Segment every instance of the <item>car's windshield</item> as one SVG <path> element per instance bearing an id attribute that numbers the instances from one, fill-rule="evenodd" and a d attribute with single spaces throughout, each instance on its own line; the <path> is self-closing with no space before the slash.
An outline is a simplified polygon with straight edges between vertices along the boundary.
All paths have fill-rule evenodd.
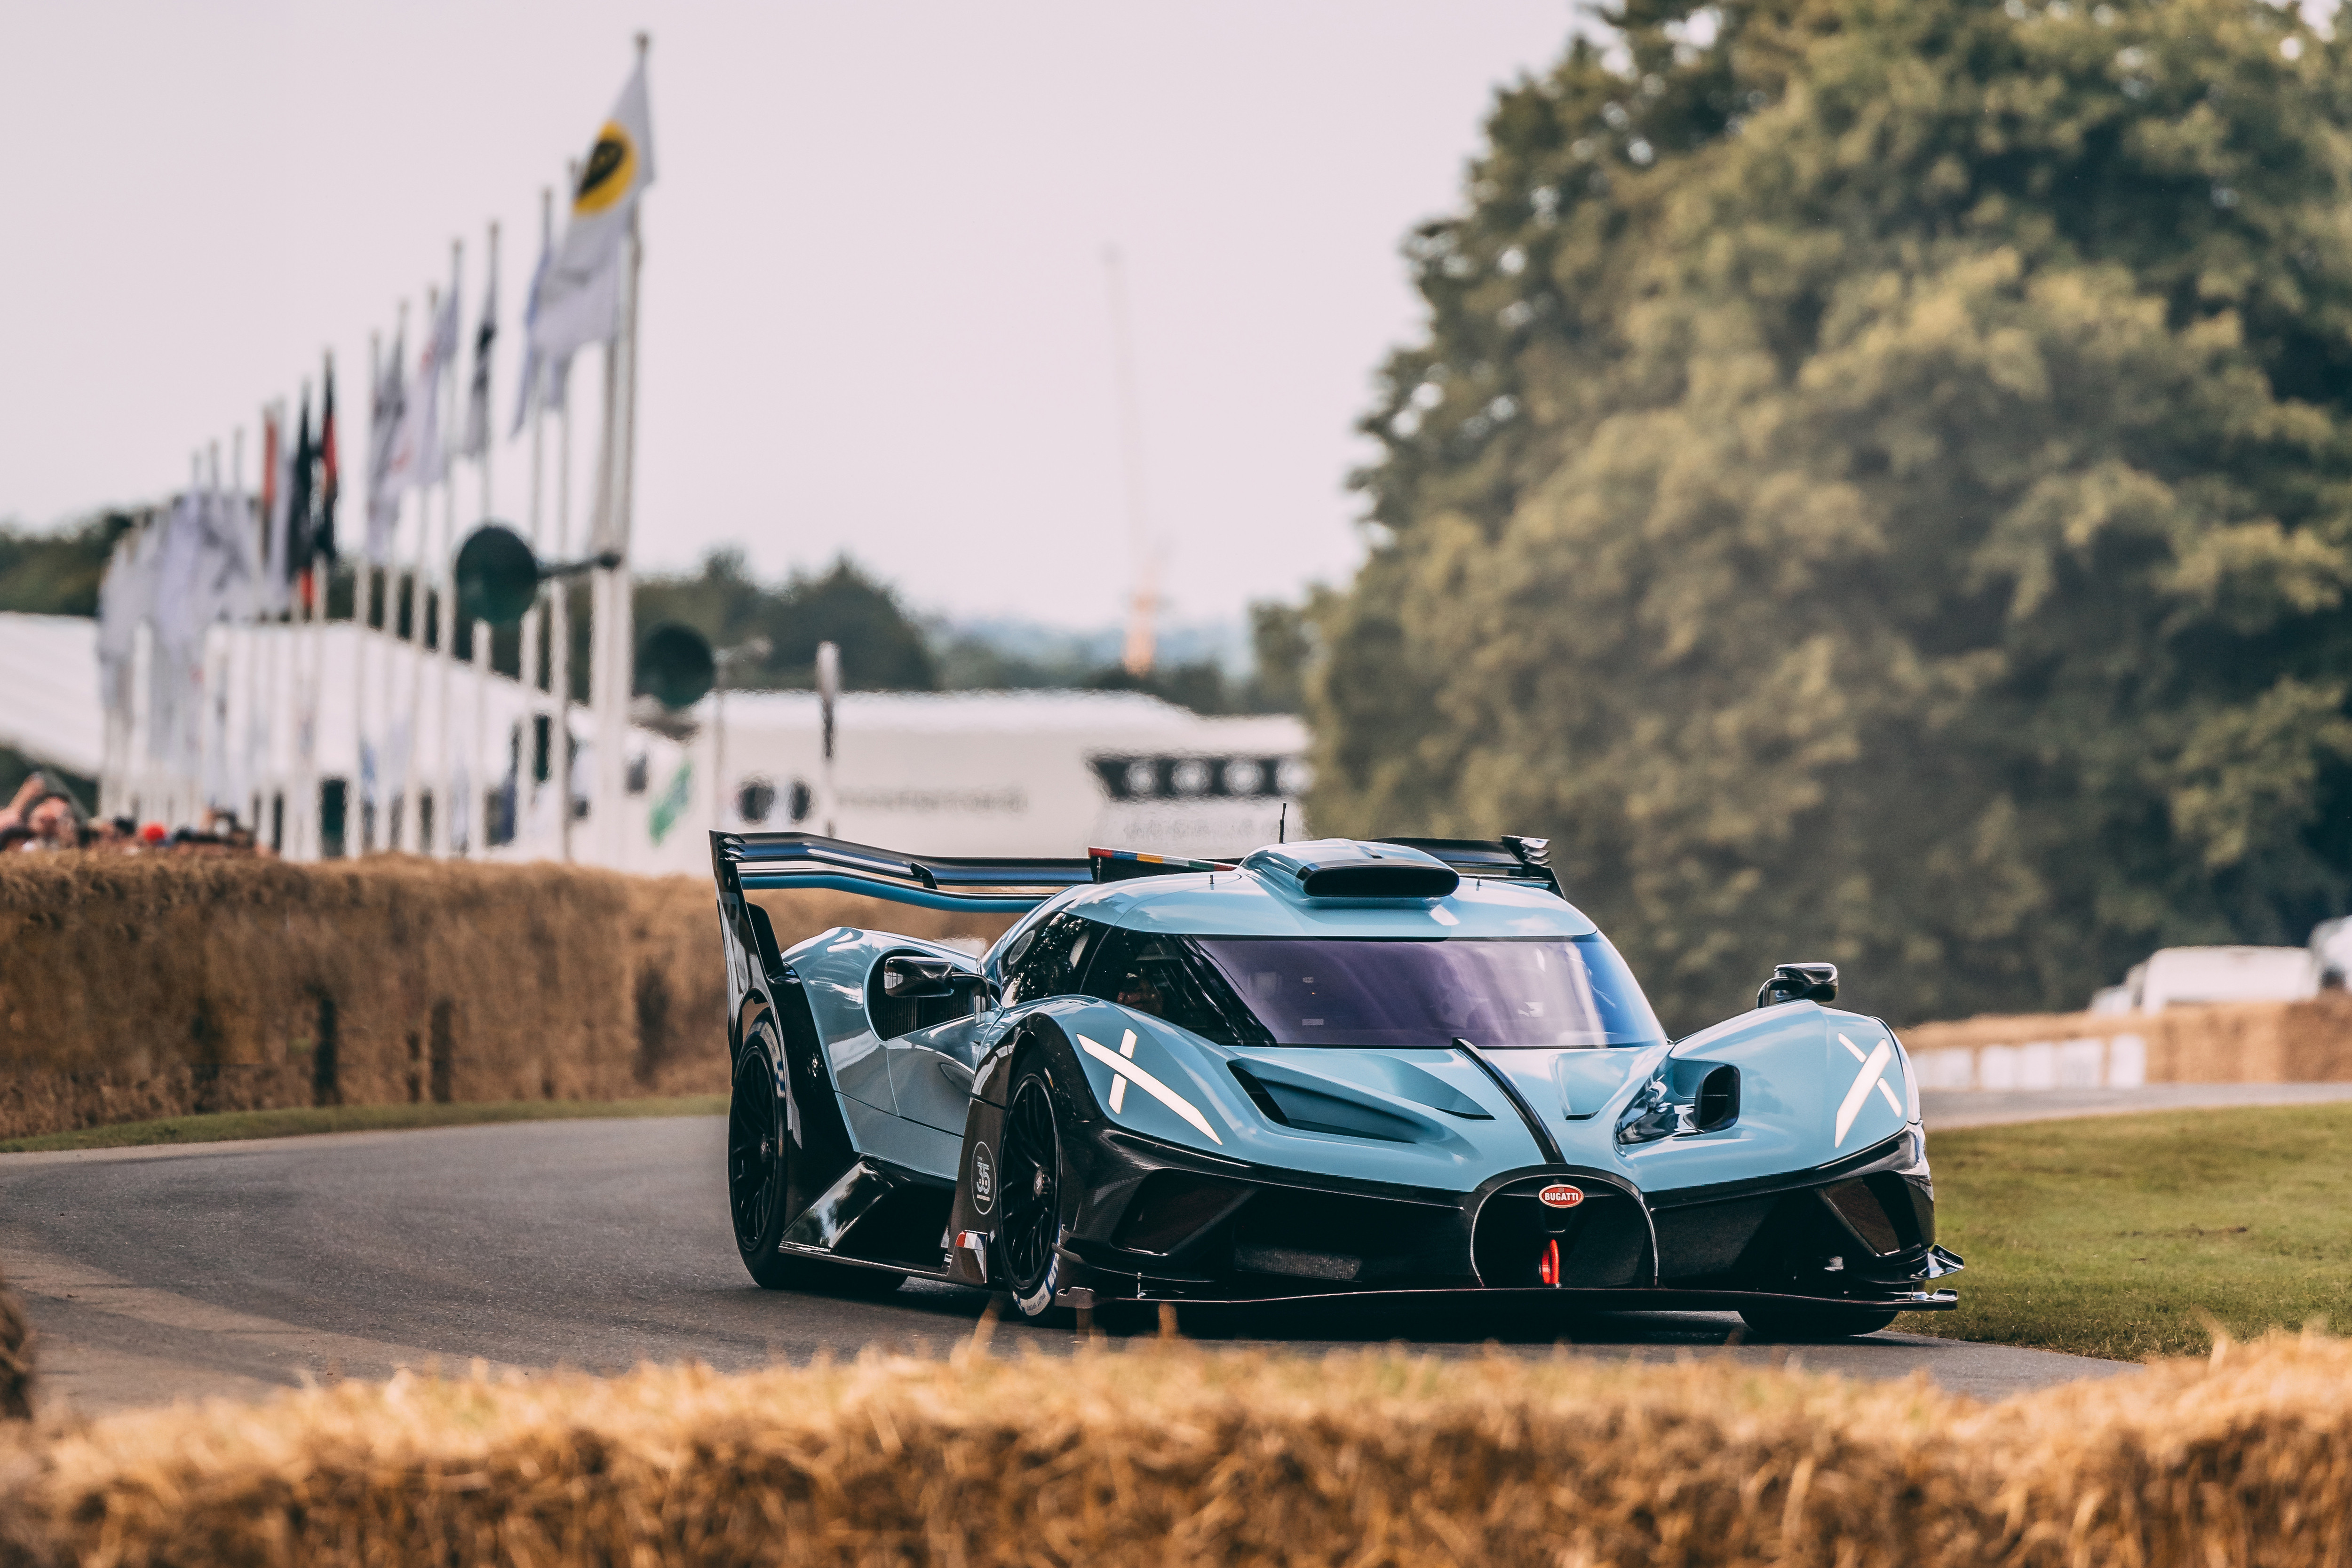
<path id="1" fill-rule="evenodd" d="M 1623 960 L 1599 934 L 1578 938 L 1423 940 L 1166 936 L 1122 931 L 1108 941 L 1088 971 L 1087 991 L 1152 1012 L 1222 1043 L 1423 1048 L 1458 1040 L 1486 1048 L 1591 1048 L 1654 1044 L 1665 1036 Z"/>

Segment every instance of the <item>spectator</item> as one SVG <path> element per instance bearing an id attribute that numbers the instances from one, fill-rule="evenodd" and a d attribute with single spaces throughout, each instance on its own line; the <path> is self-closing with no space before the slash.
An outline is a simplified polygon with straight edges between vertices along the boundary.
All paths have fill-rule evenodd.
<path id="1" fill-rule="evenodd" d="M 58 849 L 80 847 L 84 816 L 70 792 L 43 771 L 37 769 L 23 781 L 8 807 L 0 810 L 0 831 L 20 828 L 26 835 L 20 842 L 11 837 L 11 847 L 28 849 Z"/>
<path id="2" fill-rule="evenodd" d="M 83 821 L 81 813 L 70 797 L 61 794 L 48 794 L 39 800 L 26 817 L 26 825 L 33 836 L 28 846 L 47 850 L 80 848 Z"/>
<path id="3" fill-rule="evenodd" d="M 25 826 L 27 812 L 37 803 L 47 788 L 47 780 L 42 772 L 37 769 L 25 778 L 8 807 L 0 810 L 0 831 Z"/>

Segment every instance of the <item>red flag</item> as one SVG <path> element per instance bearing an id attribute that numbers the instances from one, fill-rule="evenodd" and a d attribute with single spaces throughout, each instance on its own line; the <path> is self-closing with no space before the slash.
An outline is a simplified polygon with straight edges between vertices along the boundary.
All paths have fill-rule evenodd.
<path id="1" fill-rule="evenodd" d="M 323 408 L 319 444 L 320 474 L 317 502 L 318 513 L 314 550 L 331 569 L 338 559 L 336 535 L 336 510 L 339 493 L 339 468 L 332 357 L 330 353 L 325 361 Z"/>

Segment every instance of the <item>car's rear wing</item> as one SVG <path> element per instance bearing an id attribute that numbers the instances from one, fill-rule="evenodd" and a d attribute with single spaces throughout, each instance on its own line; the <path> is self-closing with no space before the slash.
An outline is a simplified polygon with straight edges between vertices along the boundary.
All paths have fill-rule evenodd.
<path id="1" fill-rule="evenodd" d="M 1564 890 L 1549 860 L 1549 839 L 1506 835 L 1495 841 L 1402 837 L 1387 837 L 1370 841 L 1414 848 L 1433 856 L 1465 877 L 1525 882 L 1542 886 L 1564 897 Z"/>
<path id="2" fill-rule="evenodd" d="M 847 892 L 933 909 L 982 913 L 1019 913 L 1035 907 L 1063 890 L 1096 880 L 1088 859 L 919 857 L 811 833 L 711 833 L 714 873 L 723 898 L 747 890 L 824 889 Z"/>
<path id="3" fill-rule="evenodd" d="M 1136 877 L 1231 869 L 1240 859 L 1191 860 L 1130 851 L 1090 849 L 1086 858 L 919 857 L 812 833 L 711 833 L 714 871 L 722 898 L 733 901 L 746 890 L 828 889 L 935 909 L 981 913 L 1024 913 L 1069 887 Z M 1493 841 L 1411 838 L 1376 840 L 1422 850 L 1467 877 L 1529 883 L 1562 893 L 1547 858 L 1547 840 L 1509 836 Z"/>

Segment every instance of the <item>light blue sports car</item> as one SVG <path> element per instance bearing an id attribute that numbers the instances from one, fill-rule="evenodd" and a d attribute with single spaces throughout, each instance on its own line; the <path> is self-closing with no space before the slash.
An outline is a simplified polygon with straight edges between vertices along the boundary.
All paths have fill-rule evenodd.
<path id="1" fill-rule="evenodd" d="M 747 1268 L 762 1286 L 887 1291 L 912 1275 L 1000 1290 L 1029 1314 L 1123 1301 L 1258 1301 L 1364 1292 L 1535 1292 L 1606 1309 L 1733 1309 L 1772 1337 L 1868 1333 L 1906 1311 L 1951 1309 L 1958 1259 L 1938 1246 L 1916 1082 L 1903 1046 L 1881 1020 L 1836 1009 L 1833 966 L 1781 965 L 1750 1011 L 1671 1042 L 1619 953 L 1563 895 L 1539 841 L 1326 840 L 1266 846 L 1230 862 L 1181 861 L 1117 850 L 1068 861 L 929 860 L 805 834 L 719 835 L 711 840 L 729 974 L 733 1081 L 728 1169 L 735 1234 Z M 890 933 L 835 927 L 782 952 L 749 889 L 839 888 L 934 908 L 1023 912 L 984 956 Z"/>

